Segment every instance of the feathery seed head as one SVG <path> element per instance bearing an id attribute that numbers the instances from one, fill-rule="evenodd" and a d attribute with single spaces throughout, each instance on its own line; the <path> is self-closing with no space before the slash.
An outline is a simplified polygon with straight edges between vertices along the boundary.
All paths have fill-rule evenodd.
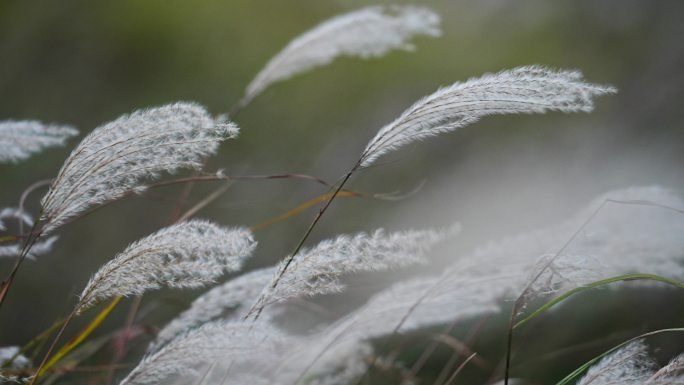
<path id="1" fill-rule="evenodd" d="M 201 106 L 194 103 L 180 102 L 164 106 L 136 111 L 97 128 L 82 140 L 66 161 L 42 201 L 43 209 L 44 232 L 51 231 L 69 219 L 97 205 L 119 198 L 127 193 L 139 192 L 143 180 L 157 178 L 163 172 L 171 173 L 184 168 L 200 168 L 204 158 L 215 153 L 220 141 L 235 137 L 239 131 L 237 126 L 223 119 L 216 120 Z"/>
<path id="2" fill-rule="evenodd" d="M 275 347 L 284 342 L 285 338 L 277 329 L 266 323 L 262 322 L 254 324 L 242 322 L 233 322 L 218 321 L 208 323 L 179 335 L 159 350 L 145 356 L 141 361 L 120 384 L 125 385 L 142 385 L 163 383 L 172 375 L 191 376 L 197 373 L 197 367 L 219 360 L 229 366 L 235 365 L 255 359 L 261 362 L 275 362 L 278 358 L 275 353 Z"/>
<path id="3" fill-rule="evenodd" d="M 9 120 L 0 122 L 0 162 L 17 162 L 27 158 L 33 154 L 49 147 L 63 146 L 68 139 L 78 135 L 78 130 L 70 126 L 63 125 L 45 124 L 38 121 L 30 120 L 20 121 Z"/>
<path id="4" fill-rule="evenodd" d="M 147 351 L 155 351 L 172 339 L 184 331 L 189 330 L 207 322 L 223 317 L 231 311 L 234 319 L 239 319 L 258 297 L 264 287 L 269 284 L 275 271 L 274 266 L 260 269 L 244 274 L 210 290 L 196 299 L 187 310 L 182 313 L 162 329 Z"/>
<path id="5" fill-rule="evenodd" d="M 225 228 L 203 220 L 193 220 L 170 226 L 131 244 L 121 253 L 100 268 L 91 279 L 81 294 L 78 310 L 79 312 L 97 302 L 116 296 L 138 295 L 149 289 L 154 289 L 164 286 L 180 288 L 202 286 L 212 282 L 225 272 L 239 270 L 244 260 L 251 255 L 256 245 L 251 232 L 245 228 Z"/>
<path id="6" fill-rule="evenodd" d="M 646 381 L 644 385 L 684 385 L 684 354 L 680 354 L 680 355 L 671 360 L 670 363 L 659 370 Z"/>
<path id="7" fill-rule="evenodd" d="M 382 128 L 368 144 L 362 155 L 359 164 L 364 167 L 371 165 L 377 158 L 407 144 L 433 136 L 452 131 L 474 122 L 487 115 L 533 113 L 541 113 L 554 110 L 564 112 L 592 111 L 593 105 L 592 97 L 617 91 L 613 87 L 590 84 L 583 82 L 581 73 L 577 71 L 553 70 L 538 66 L 525 66 L 459 82 L 443 88 L 417 102 L 400 115 L 396 120 Z"/>
<path id="8" fill-rule="evenodd" d="M 261 70 L 247 87 L 245 94 L 240 104 L 245 105 L 272 84 L 317 67 L 328 64 L 339 56 L 355 56 L 363 58 L 379 57 L 394 49 L 412 50 L 414 46 L 408 42 L 415 35 L 439 36 L 441 32 L 439 26 L 440 20 L 439 16 L 427 8 L 412 6 L 392 6 L 388 7 L 372 6 L 332 18 L 294 39 Z"/>
<path id="9" fill-rule="evenodd" d="M 586 374 L 576 385 L 644 385 L 656 369 L 656 362 L 649 356 L 648 348 L 640 339 L 621 348 L 615 352 L 605 357 L 595 365 L 588 369 Z"/>
<path id="10" fill-rule="evenodd" d="M 432 230 L 412 230 L 387 234 L 381 229 L 369 234 L 361 233 L 352 236 L 342 235 L 332 240 L 326 240 L 311 248 L 300 251 L 275 288 L 268 287 L 263 300 L 265 304 L 284 301 L 293 297 L 332 293 L 341 291 L 343 286 L 338 279 L 344 274 L 362 271 L 376 271 L 402 267 L 424 262 L 427 253 L 438 243 L 460 231 L 460 226 L 454 225 L 449 229 L 440 231 Z M 284 266 L 284 261 L 279 268 L 276 277 Z"/>

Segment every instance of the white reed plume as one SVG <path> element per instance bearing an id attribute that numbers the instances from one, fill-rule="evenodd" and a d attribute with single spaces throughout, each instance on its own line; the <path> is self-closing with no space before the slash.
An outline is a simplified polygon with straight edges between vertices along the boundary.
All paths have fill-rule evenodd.
<path id="1" fill-rule="evenodd" d="M 684 208 L 684 202 L 667 190 L 655 186 L 614 191 L 599 197 L 573 218 L 560 225 L 490 243 L 460 257 L 441 274 L 404 281 L 378 293 L 365 305 L 317 333 L 290 344 L 285 352 L 280 353 L 284 359 L 272 365 L 259 363 L 260 375 L 275 384 L 293 383 L 304 375 L 316 383 L 318 378 L 323 383 L 340 375 L 347 379 L 363 374 L 368 362 L 360 352 L 370 339 L 392 334 L 396 330 L 403 332 L 461 319 L 499 312 L 504 301 L 517 295 L 527 283 L 530 270 L 554 256 L 553 268 L 538 283 L 538 293 L 550 295 L 560 290 L 566 290 L 601 278 L 634 272 L 658 274 L 677 279 L 684 279 L 684 262 L 681 251 L 684 247 L 684 240 L 680 235 L 684 230 L 684 220 L 679 212 L 667 208 Z M 568 246 L 561 250 L 583 223 L 603 206 L 579 235 Z M 606 203 L 608 198 L 622 203 Z"/>
<path id="2" fill-rule="evenodd" d="M 144 179 L 157 178 L 162 171 L 171 173 L 183 168 L 201 168 L 204 158 L 216 152 L 220 141 L 235 137 L 239 130 L 235 124 L 221 119 L 215 119 L 201 106 L 194 103 L 180 102 L 165 106 L 135 111 L 97 128 L 84 139 L 68 158 L 42 201 L 44 232 L 51 230 L 73 217 L 97 205 L 119 198 L 128 193 L 143 190 L 141 184 Z"/>
<path id="3" fill-rule="evenodd" d="M 258 296 L 264 286 L 268 285 L 266 299 L 267 303 L 280 302 L 298 296 L 306 296 L 340 291 L 344 286 L 337 280 L 343 274 L 359 271 L 384 270 L 424 261 L 427 253 L 440 242 L 460 231 L 460 226 L 456 225 L 442 231 L 428 230 L 415 230 L 386 234 L 382 229 L 369 234 L 361 233 L 351 236 L 340 236 L 332 240 L 324 241 L 312 248 L 301 252 L 287 274 L 283 276 L 282 285 L 271 291 L 270 283 L 278 270 L 275 268 L 262 269 L 231 281 L 208 292 L 193 303 L 190 309 L 164 328 L 150 350 L 165 349 L 171 338 L 183 330 L 188 330 L 207 320 L 222 316 L 228 311 L 240 312 Z M 294 375 L 300 373 L 295 369 L 288 371 L 290 377 L 268 378 L 274 384 L 294 380 Z M 287 352 L 294 351 L 294 346 L 305 346 L 308 339 L 289 339 Z M 260 359 L 257 368 L 263 369 L 270 366 L 274 371 L 282 360 L 265 363 Z M 352 357 L 348 363 L 359 361 L 357 357 Z M 298 362 L 295 367 L 301 369 L 302 362 Z M 358 346 L 353 346 L 354 351 L 359 351 Z"/>
<path id="4" fill-rule="evenodd" d="M 243 262 L 253 251 L 256 245 L 251 232 L 245 228 L 225 228 L 203 220 L 192 220 L 167 227 L 128 246 L 125 250 L 99 269 L 91 279 L 81 294 L 77 313 L 97 302 L 116 296 L 138 295 L 149 289 L 155 289 L 164 286 L 180 288 L 196 288 L 210 283 L 227 271 L 239 270 Z"/>
<path id="5" fill-rule="evenodd" d="M 239 106 L 244 106 L 265 89 L 274 83 L 287 79 L 316 67 L 328 64 L 339 56 L 357 56 L 363 58 L 379 57 L 394 49 L 413 50 L 414 46 L 407 41 L 416 35 L 440 36 L 439 21 L 439 16 L 427 8 L 411 6 L 392 6 L 384 7 L 376 6 L 362 9 L 332 18 L 294 39 L 261 70 L 247 87 Z"/>
<path id="6" fill-rule="evenodd" d="M 649 355 L 647 347 L 640 339 L 625 346 L 605 357 L 596 364 L 589 368 L 586 374 L 581 380 L 577 382 L 577 385 L 645 385 L 647 381 L 655 371 L 656 365 L 655 361 Z"/>
<path id="7" fill-rule="evenodd" d="M 41 122 L 32 120 L 18 121 L 9 120 L 0 122 L 0 162 L 16 162 L 28 158 L 33 154 L 49 147 L 63 146 L 68 139 L 78 135 L 79 131 L 70 126 L 65 125 L 45 124 Z"/>
<path id="8" fill-rule="evenodd" d="M 553 234 L 546 234 L 547 238 L 559 245 L 563 244 L 561 233 L 570 243 L 554 252 L 550 250 L 527 269 L 528 273 L 516 305 L 520 313 L 535 298 L 563 290 L 569 290 L 604 278 L 631 273 L 650 273 L 680 279 L 684 279 L 684 265 L 681 253 L 678 249 L 684 247 L 684 241 L 675 234 L 684 229 L 684 222 L 676 208 L 684 208 L 684 202 L 669 191 L 658 186 L 626 189 L 605 194 L 597 199 L 573 219 L 560 226 Z"/>
<path id="9" fill-rule="evenodd" d="M 225 363 L 229 368 L 251 360 L 258 362 L 275 362 L 280 358 L 275 354 L 277 345 L 281 344 L 285 338 L 280 332 L 264 322 L 253 323 L 217 321 L 205 324 L 195 329 L 190 330 L 176 337 L 156 352 L 146 355 L 142 360 L 121 383 L 121 385 L 141 385 L 167 383 L 170 376 L 192 376 L 197 374 L 197 368 L 218 361 Z"/>
<path id="10" fill-rule="evenodd" d="M 543 113 L 547 111 L 576 112 L 581 111 L 588 112 L 593 109 L 592 97 L 617 92 L 613 87 L 584 83 L 580 71 L 554 70 L 535 65 L 521 67 L 460 82 L 440 89 L 436 92 L 420 100 L 400 115 L 396 120 L 380 129 L 376 136 L 369 142 L 360 160 L 360 165 L 364 167 L 371 165 L 379 157 L 404 145 L 433 136 L 452 131 L 474 122 L 487 115 Z"/>
<path id="11" fill-rule="evenodd" d="M 672 360 L 671 359 L 670 363 L 659 370 L 646 381 L 644 385 L 684 385 L 684 354 L 681 354 Z"/>
<path id="12" fill-rule="evenodd" d="M 266 290 L 265 303 L 281 302 L 297 296 L 309 296 L 341 291 L 343 287 L 338 278 L 343 274 L 359 271 L 383 270 L 400 267 L 410 264 L 423 262 L 427 251 L 444 238 L 459 231 L 459 227 L 455 226 L 442 232 L 430 230 L 402 232 L 387 234 L 381 229 L 371 234 L 361 233 L 351 236 L 342 235 L 332 240 L 324 241 L 310 250 L 303 250 L 299 255 L 275 291 Z M 148 350 L 155 350 L 180 332 L 230 313 L 242 316 L 253 302 L 272 281 L 278 270 L 273 266 L 245 274 L 214 288 L 195 300 L 189 309 L 184 312 L 162 329 Z"/>
<path id="13" fill-rule="evenodd" d="M 155 340 L 149 347 L 147 351 L 155 351 L 180 333 L 221 317 L 232 314 L 234 318 L 241 318 L 249 307 L 262 291 L 270 282 L 275 271 L 275 267 L 267 267 L 244 274 L 210 290 L 196 299 L 189 308 L 174 319 L 159 332 Z"/>
<path id="14" fill-rule="evenodd" d="M 280 276 L 286 262 L 282 262 L 274 277 L 274 281 L 279 278 L 278 286 L 269 285 L 261 298 L 264 305 L 277 302 L 282 302 L 290 298 L 338 292 L 342 290 L 343 286 L 339 279 L 341 275 L 361 271 L 376 271 L 402 267 L 412 264 L 424 262 L 426 254 L 437 244 L 452 235 L 460 231 L 460 226 L 455 225 L 451 228 L 443 231 L 429 230 L 412 230 L 387 234 L 381 229 L 369 234 L 361 233 L 351 236 L 343 235 L 331 240 L 326 240 L 309 249 L 303 249 L 296 256 L 286 272 Z"/>
<path id="15" fill-rule="evenodd" d="M 530 271 L 538 271 L 540 263 L 546 265 L 550 257 L 554 259 L 554 263 L 535 284 L 535 293 L 548 296 L 561 291 L 566 291 L 600 279 L 631 273 L 649 273 L 677 279 L 684 279 L 684 239 L 677 234 L 684 232 L 684 219 L 681 214 L 661 207 L 612 203 L 604 203 L 609 199 L 625 202 L 656 202 L 671 207 L 684 207 L 684 202 L 665 189 L 653 187 L 620 190 L 605 194 L 595 200 L 571 219 L 557 226 L 508 238 L 479 247 L 469 254 L 460 257 L 439 276 L 418 278 L 400 283 L 376 295 L 367 306 L 369 316 L 363 316 L 371 325 L 361 327 L 364 333 L 378 329 L 374 336 L 381 336 L 383 325 L 395 325 L 405 314 L 400 308 L 411 309 L 410 317 L 403 321 L 402 330 L 409 330 L 500 310 L 501 301 L 518 295 L 529 283 Z M 378 322 L 381 316 L 388 317 L 386 322 Z M 593 216 L 592 220 L 582 228 L 583 223 Z M 581 234 L 573 239 L 579 228 Z"/>
<path id="16" fill-rule="evenodd" d="M 495 114 L 530 113 L 542 113 L 552 109 L 564 112 L 589 111 L 593 108 L 592 96 L 615 92 L 614 87 L 583 83 L 580 71 L 557 71 L 538 66 L 527 66 L 493 74 L 489 74 L 444 88 L 417 102 L 393 122 L 382 128 L 368 144 L 356 163 L 337 186 L 335 191 L 315 218 L 294 252 L 285 259 L 281 269 L 272 286 L 275 288 L 316 224 L 349 179 L 359 168 L 369 166 L 380 156 L 411 142 L 453 130 L 477 120 L 483 116 Z M 263 304 L 266 299 L 262 296 L 255 306 L 257 311 L 263 308 Z"/>
<path id="17" fill-rule="evenodd" d="M 9 207 L 0 210 L 0 231 L 6 231 L 7 227 L 3 219 L 15 219 L 22 222 L 26 227 L 30 228 L 34 223 L 33 217 L 26 211 L 18 208 Z M 52 250 L 52 245 L 57 241 L 57 236 L 51 236 L 35 242 L 27 256 L 30 258 L 34 258 L 36 256 L 46 254 Z M 9 242 L 4 242 L 0 243 L 0 257 L 17 257 L 21 255 L 22 244 L 20 240 Z"/>
<path id="18" fill-rule="evenodd" d="M 665 207 L 683 208 L 684 202 L 665 189 L 654 187 L 618 190 L 599 197 L 572 219 L 558 226 L 509 238 L 480 247 L 469 254 L 460 257 L 440 275 L 416 278 L 398 283 L 376 294 L 363 306 L 330 326 L 303 345 L 284 355 L 289 358 L 276 375 L 299 377 L 305 370 L 309 374 L 322 373 L 331 362 L 342 362 L 348 359 L 347 354 L 355 347 L 370 339 L 392 334 L 395 330 L 401 332 L 472 317 L 499 312 L 503 301 L 517 296 L 527 284 L 531 269 L 537 269 L 540 259 L 546 263 L 551 255 L 555 258 L 553 267 L 537 282 L 536 293 L 548 295 L 573 288 L 603 278 L 636 272 L 662 275 L 676 279 L 684 279 L 684 240 L 680 235 L 684 230 L 684 220 L 679 212 L 671 211 Z M 604 206 L 593 219 L 571 243 L 562 249 L 582 225 L 600 206 Z M 608 199 L 613 199 L 624 203 L 605 203 Z M 644 202 L 657 202 L 661 207 L 651 205 Z"/>

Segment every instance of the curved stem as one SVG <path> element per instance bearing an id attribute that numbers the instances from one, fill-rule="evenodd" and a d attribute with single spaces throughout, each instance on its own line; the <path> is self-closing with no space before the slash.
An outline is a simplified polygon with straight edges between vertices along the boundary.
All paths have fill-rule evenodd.
<path id="1" fill-rule="evenodd" d="M 594 288 L 621 281 L 644 280 L 649 280 L 669 284 L 684 290 L 684 283 L 671 279 L 651 274 L 628 274 L 619 276 L 608 278 L 590 283 L 580 287 L 570 290 L 563 294 L 551 300 L 525 318 L 517 322 L 513 327 L 513 329 L 520 327 L 562 301 L 575 294 Z"/>

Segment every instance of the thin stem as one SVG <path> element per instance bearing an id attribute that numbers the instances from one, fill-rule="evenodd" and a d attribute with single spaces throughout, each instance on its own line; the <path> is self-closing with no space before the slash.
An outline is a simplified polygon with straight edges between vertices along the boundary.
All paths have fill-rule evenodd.
<path id="1" fill-rule="evenodd" d="M 1 307 L 15 278 L 19 268 L 32 247 L 41 235 L 41 231 L 36 231 L 41 221 L 42 210 L 38 218 L 32 227 L 18 258 L 14 266 L 7 279 L 0 284 L 0 307 Z"/>
<path id="2" fill-rule="evenodd" d="M 320 178 L 311 175 L 298 173 L 289 173 L 285 174 L 261 175 L 202 175 L 179 178 L 154 183 L 147 186 L 149 188 L 153 188 L 198 181 L 243 180 L 274 179 L 287 179 L 289 178 L 310 180 L 328 187 L 332 187 L 331 184 Z"/>
<path id="3" fill-rule="evenodd" d="M 35 373 L 32 384 L 46 371 L 51 368 L 83 341 L 108 317 L 111 312 L 122 299 L 121 296 L 115 298 L 75 337 L 70 340 L 50 358 L 51 352 L 54 348 L 59 338 L 72 318 L 76 316 L 84 301 L 82 298 L 67 319 L 46 354 L 37 372 Z"/>
<path id="4" fill-rule="evenodd" d="M 576 238 L 597 215 L 605 206 L 610 201 L 605 199 L 572 235 L 558 251 L 554 255 L 527 284 L 521 293 L 516 299 L 512 308 L 508 326 L 507 337 L 506 358 L 506 362 L 504 374 L 504 385 L 508 385 L 512 346 L 513 340 L 513 329 L 515 325 L 515 320 L 520 310 L 523 306 L 524 299 L 531 289 L 533 285 L 551 265 L 558 257 Z"/>
<path id="5" fill-rule="evenodd" d="M 323 208 L 321 208 L 309 227 L 294 250 L 286 261 L 285 265 L 280 273 L 272 285 L 272 289 L 276 287 L 280 279 L 287 269 L 293 260 L 295 255 L 300 251 L 309 235 L 310 235 L 313 229 L 319 221 L 322 216 L 332 203 L 335 198 L 339 193 L 342 189 L 345 184 L 349 179 L 355 170 L 355 168 L 347 174 Z"/>
<path id="6" fill-rule="evenodd" d="M 511 354 L 513 342 L 513 331 L 516 313 L 516 307 L 515 305 L 511 311 L 511 314 L 509 320 L 507 336 L 506 355 L 505 362 L 504 381 L 504 385 L 508 385 L 509 381 L 509 376 L 511 360 Z"/>
<path id="7" fill-rule="evenodd" d="M 418 373 L 429 359 L 434 352 L 437 348 L 439 346 L 440 342 L 434 339 L 424 350 L 421 355 L 411 368 L 408 374 L 406 379 L 400 385 L 406 385 L 410 384 L 413 379 L 416 378 Z M 458 323 L 458 319 L 450 323 L 442 330 L 441 334 L 447 335 L 451 333 Z"/>
<path id="8" fill-rule="evenodd" d="M 136 296 L 133 300 L 126 320 L 125 327 L 122 337 L 123 343 L 121 347 L 121 354 L 124 355 L 124 346 L 128 339 L 131 334 L 132 328 L 134 322 L 142 301 L 142 296 Z M 110 370 L 108 371 L 106 384 L 112 384 L 114 379 L 114 375 L 116 371 L 118 363 L 123 357 L 118 355 L 115 353 L 110 364 Z"/>
<path id="9" fill-rule="evenodd" d="M 451 385 L 454 381 L 456 377 L 465 367 L 472 359 L 476 357 L 477 353 L 472 353 L 454 372 L 445 385 Z"/>
<path id="10" fill-rule="evenodd" d="M 0 365 L 0 367 L 7 367 L 12 364 L 13 361 L 22 354 L 27 352 L 42 341 L 49 337 L 49 335 L 60 328 L 65 319 L 59 319 L 53 323 L 53 325 L 34 338 L 22 347 L 11 357 Z"/>
<path id="11" fill-rule="evenodd" d="M 78 303 L 74 309 L 68 316 L 62 325 L 62 326 L 58 332 L 48 350 L 44 356 L 42 361 L 35 373 L 29 385 L 34 385 L 41 373 L 50 355 L 56 346 L 56 344 L 70 322 L 74 317 L 79 307 Z"/>
<path id="12" fill-rule="evenodd" d="M 346 175 L 339 184 L 335 191 L 320 210 L 302 237 L 292 253 L 286 259 L 283 267 L 274 280 L 271 286 L 272 290 L 276 288 L 280 280 L 285 273 L 297 254 L 301 249 L 311 233 L 313 229 L 319 221 L 324 213 L 330 206 L 335 198 L 358 167 L 360 163 L 357 163 Z M 263 294 L 257 301 L 244 318 L 245 319 L 255 312 L 254 321 L 258 319 L 265 304 L 265 294 Z"/>
<path id="13" fill-rule="evenodd" d="M 444 384 L 451 370 L 458 361 L 461 355 L 459 351 L 454 351 L 452 355 L 446 364 L 442 369 L 437 378 L 433 383 L 433 385 L 437 385 Z M 473 327 L 468 334 L 465 340 L 466 346 L 472 346 L 475 342 L 481 333 L 485 325 L 491 316 L 485 316 L 478 321 Z M 491 364 L 483 360 L 487 367 L 491 367 Z M 488 381 L 488 383 L 492 381 Z M 481 367 L 485 368 L 484 366 Z"/>
<path id="14" fill-rule="evenodd" d="M 217 189 L 201 201 L 199 202 L 184 213 L 179 215 L 177 218 L 174 218 L 174 222 L 181 222 L 187 219 L 192 216 L 218 198 L 224 193 L 232 186 L 232 182 L 228 182 Z"/>

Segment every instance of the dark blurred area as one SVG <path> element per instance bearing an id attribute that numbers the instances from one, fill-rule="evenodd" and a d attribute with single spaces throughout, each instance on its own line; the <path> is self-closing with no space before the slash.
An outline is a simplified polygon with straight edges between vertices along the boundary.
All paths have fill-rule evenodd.
<path id="1" fill-rule="evenodd" d="M 373 193 L 414 193 L 399 202 L 362 198 L 339 198 L 307 243 L 338 234 L 384 227 L 392 229 L 444 226 L 459 220 L 464 226 L 462 253 L 489 240 L 561 222 L 600 193 L 623 187 L 658 184 L 681 193 L 684 187 L 684 1 L 582 0 L 567 2 L 535 0 L 420 1 L 442 15 L 442 38 L 415 38 L 416 52 L 394 51 L 379 59 L 340 58 L 329 65 L 270 87 L 234 119 L 242 129 L 239 138 L 224 143 L 218 155 L 210 159 L 205 170 L 225 169 L 227 175 L 306 173 L 334 182 L 350 168 L 374 133 L 421 97 L 455 81 L 521 65 L 534 64 L 581 70 L 589 82 L 616 85 L 619 94 L 598 99 L 594 113 L 488 117 L 455 133 L 404 148 L 354 177 L 348 188 Z M 260 68 L 293 38 L 327 18 L 365 6 L 391 2 L 290 0 L 286 1 L 232 1 L 126 0 L 107 2 L 75 1 L 0 0 L 0 119 L 30 119 L 75 125 L 84 135 L 97 126 L 133 110 L 183 100 L 197 101 L 216 114 L 227 113 Z M 0 345 L 22 345 L 70 310 L 78 293 L 95 270 L 131 242 L 167 224 L 182 186 L 173 186 L 116 202 L 60 230 L 54 253 L 24 264 L 0 314 Z M 576 298 L 525 333 L 513 373 L 544 384 L 556 380 L 601 351 L 641 332 L 683 325 L 684 296 L 675 290 L 633 289 Z M 256 225 L 327 191 L 326 187 L 302 180 L 235 181 L 223 195 L 196 215 L 225 224 Z M 48 150 L 20 163 L 0 165 L 0 207 L 16 206 L 22 191 L 36 181 L 54 176 L 78 139 L 63 148 Z M 248 269 L 277 262 L 295 246 L 316 212 L 316 208 L 256 233 L 260 246 Z M 142 324 L 160 326 L 203 291 L 161 290 L 144 296 L 140 313 Z M 506 319 L 498 315 L 484 325 L 475 345 L 494 366 L 502 359 Z M 671 336 L 653 340 L 665 360 L 682 350 L 684 339 Z M 104 324 L 100 336 L 123 325 L 131 302 L 127 299 Z M 421 374 L 430 384 L 452 353 L 440 350 Z M 184 207 L 191 207 L 223 184 L 210 182 L 197 184 Z M 486 381 L 488 372 L 476 366 L 465 371 L 463 379 Z M 29 209 L 37 214 L 42 189 L 29 197 Z M 475 321 L 454 330 L 463 337 L 474 329 Z M 13 261 L 1 259 L 0 272 L 5 276 Z M 82 319 L 72 325 L 74 332 L 87 321 Z M 418 357 L 409 353 L 404 356 L 409 363 Z"/>

